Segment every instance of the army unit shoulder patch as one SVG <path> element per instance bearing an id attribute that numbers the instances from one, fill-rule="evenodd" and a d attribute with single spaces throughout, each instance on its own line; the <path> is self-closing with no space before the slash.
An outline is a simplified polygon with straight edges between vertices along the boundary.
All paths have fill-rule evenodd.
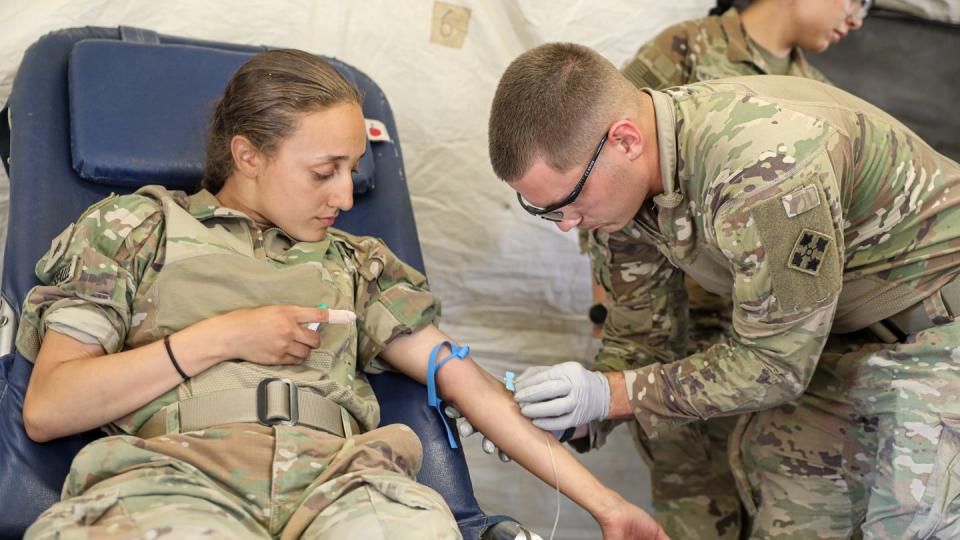
<path id="1" fill-rule="evenodd" d="M 787 261 L 787 267 L 811 275 L 818 275 L 822 265 L 824 257 L 833 238 L 809 229 L 803 229 L 796 241 Z"/>

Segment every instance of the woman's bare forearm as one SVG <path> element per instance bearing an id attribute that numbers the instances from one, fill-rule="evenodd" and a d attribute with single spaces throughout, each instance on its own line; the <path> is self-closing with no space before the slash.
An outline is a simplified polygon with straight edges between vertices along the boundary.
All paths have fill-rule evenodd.
<path id="1" fill-rule="evenodd" d="M 86 344 L 51 330 L 45 335 L 25 397 L 24 408 L 24 422 L 28 436 L 35 441 L 42 442 L 100 427 L 135 411 L 179 384 L 183 380 L 174 367 L 161 341 L 118 353 L 106 355 L 100 346 Z M 171 347 L 182 369 L 191 376 L 201 372 L 223 359 L 223 355 L 203 331 L 194 326 L 170 336 Z"/>
<path id="2" fill-rule="evenodd" d="M 107 356 L 99 345 L 88 345 L 51 330 L 44 338 L 29 385 L 24 406 L 24 419 L 28 434 L 34 440 L 46 440 L 99 427 L 133 412 L 178 385 L 182 379 L 161 341 Z M 306 327 L 311 323 L 329 323 L 329 310 L 293 305 L 274 305 L 248 309 L 240 309 L 200 321 L 170 336 L 171 350 L 186 375 L 192 377 L 227 359 L 240 359 L 264 365 L 300 364 L 321 342 L 320 334 Z M 339 316 L 337 324 L 353 324 Z"/>
<path id="3" fill-rule="evenodd" d="M 449 379 L 441 379 L 441 392 L 471 423 L 474 427 L 492 441 L 512 459 L 551 486 L 557 486 L 553 468 L 555 463 L 561 490 L 565 495 L 596 517 L 600 516 L 622 502 L 622 498 L 604 485 L 576 460 L 553 435 L 538 428 L 520 414 L 519 409 L 510 392 L 499 382 L 491 383 L 485 378 L 476 385 L 463 376 L 451 374 L 450 379 L 459 376 L 461 380 L 451 383 Z M 474 365 L 474 370 L 483 371 L 480 367 Z M 445 383 L 449 390 L 443 389 Z"/>
<path id="4" fill-rule="evenodd" d="M 487 373 L 468 357 L 464 361 L 450 360 L 437 374 L 438 391 L 445 400 L 454 406 L 480 431 L 516 462 L 551 486 L 556 486 L 556 480 L 550 455 L 552 451 L 563 493 L 598 519 L 625 502 L 620 496 L 605 486 L 574 458 L 552 435 L 536 427 L 519 413 L 519 407 L 500 381 Z M 390 363 L 408 375 L 422 382 L 425 380 L 427 359 L 434 345 L 450 338 L 431 325 L 412 335 L 399 338 L 392 342 L 383 355 Z"/>

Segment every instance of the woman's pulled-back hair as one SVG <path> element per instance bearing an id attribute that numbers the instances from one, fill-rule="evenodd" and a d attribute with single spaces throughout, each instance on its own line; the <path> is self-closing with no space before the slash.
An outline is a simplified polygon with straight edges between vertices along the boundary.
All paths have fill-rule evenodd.
<path id="1" fill-rule="evenodd" d="M 307 52 L 282 48 L 257 54 L 242 66 L 231 78 L 222 97 L 216 106 L 211 120 L 206 149 L 206 159 L 201 187 L 213 193 L 218 192 L 235 168 L 230 146 L 233 136 L 242 135 L 249 139 L 257 150 L 269 156 L 296 127 L 299 115 L 320 110 L 343 103 L 360 104 L 361 98 L 358 90 L 328 63 Z"/>

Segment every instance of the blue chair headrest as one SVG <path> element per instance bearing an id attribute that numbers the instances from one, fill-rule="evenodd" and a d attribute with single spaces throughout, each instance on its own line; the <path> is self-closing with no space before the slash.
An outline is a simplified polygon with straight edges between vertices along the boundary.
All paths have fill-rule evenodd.
<path id="1" fill-rule="evenodd" d="M 206 132 L 212 110 L 233 73 L 253 55 L 249 53 L 186 45 L 149 44 L 111 40 L 89 39 L 78 42 L 72 51 L 69 63 L 69 91 L 72 164 L 78 175 L 88 181 L 131 189 L 147 184 L 159 184 L 170 188 L 192 190 L 198 186 L 203 174 Z M 362 193 L 372 188 L 375 175 L 373 153 L 368 139 L 366 153 L 354 175 L 355 192 Z M 325 58 L 352 83 L 357 84 L 353 73 L 340 62 Z"/>

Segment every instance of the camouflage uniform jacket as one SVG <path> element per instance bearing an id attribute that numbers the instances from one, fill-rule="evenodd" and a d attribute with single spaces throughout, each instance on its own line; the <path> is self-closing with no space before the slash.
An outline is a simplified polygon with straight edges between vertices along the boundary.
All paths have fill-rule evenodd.
<path id="1" fill-rule="evenodd" d="M 656 358 L 676 350 L 685 323 L 671 298 L 681 286 L 684 271 L 710 291 L 733 296 L 733 334 L 708 350 L 668 364 L 654 364 L 625 372 L 628 396 L 635 416 L 645 433 L 652 434 L 692 420 L 765 409 L 799 396 L 808 384 L 829 333 L 858 330 L 922 301 L 932 319 L 947 314 L 937 290 L 960 272 L 960 165 L 934 151 L 901 123 L 870 104 L 830 86 L 798 77 L 742 77 L 659 91 L 646 90 L 654 101 L 664 193 L 647 201 L 630 226 L 611 235 L 610 278 L 621 295 L 635 299 L 632 318 L 647 321 L 643 336 L 618 336 L 619 315 L 614 311 L 604 333 L 615 353 L 617 339 L 639 344 L 631 354 Z"/>
<path id="2" fill-rule="evenodd" d="M 622 70 L 625 77 L 640 88 L 646 87 L 658 89 L 727 77 L 766 74 L 771 74 L 771 70 L 763 56 L 747 35 L 742 25 L 740 16 L 736 9 L 730 9 L 722 15 L 683 22 L 670 27 L 642 46 Z M 828 82 L 822 73 L 807 62 L 801 51 L 795 48 L 791 53 L 791 62 L 786 74 Z"/>
<path id="3" fill-rule="evenodd" d="M 80 219 L 57 237 L 35 268 L 42 284 L 29 291 L 17 339 L 18 350 L 33 362 L 44 333 L 49 327 L 87 343 L 100 343 L 108 354 L 142 346 L 204 319 L 235 310 L 273 304 L 324 305 L 357 313 L 356 325 L 320 325 L 324 343 L 300 366 L 267 366 L 245 361 L 226 361 L 196 375 L 139 410 L 115 422 L 109 430 L 134 434 L 155 412 L 168 412 L 167 425 L 176 421 L 177 401 L 223 388 L 210 388 L 215 373 L 221 385 L 225 373 L 235 387 L 255 387 L 263 378 L 284 376 L 339 403 L 367 430 L 379 424 L 379 406 L 362 372 L 373 373 L 386 369 L 375 356 L 394 338 L 437 321 L 440 306 L 420 273 L 401 262 L 381 241 L 330 229 L 324 241 L 300 243 L 275 227 L 263 231 L 246 215 L 223 206 L 206 190 L 191 196 L 150 185 L 131 195 L 110 197 L 89 208 Z"/>

